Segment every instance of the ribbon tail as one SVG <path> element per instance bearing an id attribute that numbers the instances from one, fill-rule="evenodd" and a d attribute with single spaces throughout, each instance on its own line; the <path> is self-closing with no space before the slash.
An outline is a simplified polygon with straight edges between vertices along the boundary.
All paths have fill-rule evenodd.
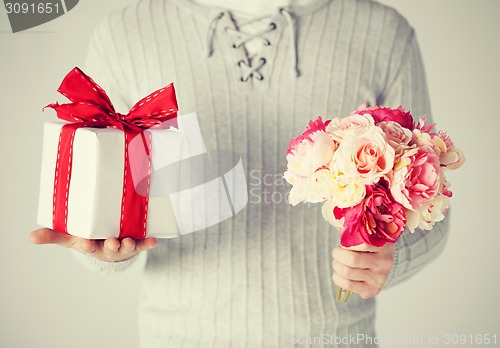
<path id="1" fill-rule="evenodd" d="M 53 212 L 52 217 L 54 230 L 63 233 L 68 234 L 67 226 L 68 214 L 68 200 L 72 169 L 73 149 L 73 144 L 75 135 L 77 129 L 82 127 L 82 124 L 66 124 L 61 128 L 58 146 L 57 158 L 55 172 L 53 194 Z"/>
<path id="2" fill-rule="evenodd" d="M 80 119 L 76 117 L 73 116 L 71 112 L 66 106 L 72 104 L 59 104 L 58 102 L 54 102 L 56 103 L 49 104 L 45 106 L 42 110 L 43 111 L 48 108 L 55 110 L 58 117 L 60 119 L 71 122 L 76 122 L 80 121 Z"/>
<path id="3" fill-rule="evenodd" d="M 85 103 L 67 103 L 61 104 L 57 103 L 49 104 L 42 109 L 50 108 L 55 110 L 58 118 L 73 123 L 85 123 L 97 128 L 108 127 L 110 123 L 108 119 L 109 115 L 106 110 L 95 104 Z"/>
<path id="4" fill-rule="evenodd" d="M 129 237 L 135 239 L 146 239 L 149 193 L 152 161 L 151 160 L 151 133 L 141 132 L 145 146 L 146 154 L 137 151 L 137 147 L 131 145 L 135 137 L 139 135 L 138 131 L 124 130 L 125 142 L 125 159 L 121 217 L 119 238 L 124 238 Z M 145 190 L 138 190 L 138 184 L 146 185 Z M 132 164 L 138 167 L 132 168 Z M 142 195 L 137 191 L 141 191 Z"/>

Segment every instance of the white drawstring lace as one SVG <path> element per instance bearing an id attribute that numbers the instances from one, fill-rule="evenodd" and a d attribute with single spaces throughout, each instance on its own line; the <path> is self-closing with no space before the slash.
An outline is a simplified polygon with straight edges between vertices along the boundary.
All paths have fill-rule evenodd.
<path id="1" fill-rule="evenodd" d="M 238 65 L 241 69 L 242 74 L 241 78 L 240 78 L 242 82 L 246 82 L 252 78 L 256 77 L 255 78 L 260 81 L 264 79 L 264 77 L 260 71 L 260 70 L 265 64 L 266 63 L 266 59 L 262 57 L 258 60 L 257 65 L 252 65 L 253 61 L 253 57 L 250 57 L 248 61 L 248 62 L 244 60 L 239 60 Z"/>
<path id="2" fill-rule="evenodd" d="M 257 32 L 251 33 L 244 31 L 240 29 L 236 29 L 229 27 L 225 28 L 226 32 L 232 36 L 234 36 L 238 39 L 233 43 L 233 48 L 238 48 L 242 45 L 252 40 L 257 39 L 262 40 L 264 46 L 268 46 L 272 43 L 268 39 L 264 37 L 264 35 L 271 32 L 276 29 L 276 23 L 269 23 L 268 28 Z M 250 22 L 246 24 L 250 24 Z"/>
<path id="3" fill-rule="evenodd" d="M 210 23 L 207 33 L 207 56 L 210 58 L 214 51 L 213 47 L 214 41 L 214 40 L 216 32 L 217 24 L 222 17 L 224 16 L 224 12 L 220 12 Z"/>
<path id="4" fill-rule="evenodd" d="M 296 74 L 298 78 L 301 74 L 299 66 L 299 61 L 297 35 L 297 31 L 295 25 L 295 21 L 293 17 L 293 14 L 288 10 L 284 8 L 280 8 L 280 14 L 282 14 L 286 19 L 288 23 L 288 27 L 290 32 L 290 36 L 292 41 L 292 46 L 294 61 L 294 66 Z"/>

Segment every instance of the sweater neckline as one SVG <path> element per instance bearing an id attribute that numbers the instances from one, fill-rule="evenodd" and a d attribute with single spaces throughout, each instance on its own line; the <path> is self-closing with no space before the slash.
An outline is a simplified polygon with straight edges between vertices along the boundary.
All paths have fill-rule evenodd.
<path id="1" fill-rule="evenodd" d="M 209 13 L 214 13 L 219 12 L 224 9 L 217 7 L 209 7 L 205 5 L 196 2 L 192 0 L 171 0 L 178 5 L 187 10 L 193 13 L 200 14 L 205 16 Z M 316 0 L 304 5 L 291 5 L 283 7 L 293 11 L 294 15 L 300 16 L 309 14 L 318 10 L 326 6 L 334 0 Z M 278 10 L 279 6 L 275 9 Z"/>
<path id="2" fill-rule="evenodd" d="M 312 13 L 331 4 L 335 0 L 314 0 L 302 5 L 294 4 L 284 7 L 277 6 L 274 14 L 265 15 L 261 18 L 243 19 L 250 22 L 265 19 L 269 20 L 269 29 L 252 34 L 240 30 L 237 25 L 230 25 L 236 23 L 231 10 L 218 7 L 209 7 L 194 0 L 170 0 L 183 10 L 210 20 L 207 29 L 207 56 L 211 57 L 214 51 L 214 40 L 218 33 L 227 34 L 227 30 L 231 29 L 236 32 L 240 32 L 239 42 L 229 43 L 223 47 L 221 51 L 228 61 L 236 61 L 238 69 L 232 70 L 239 89 L 244 91 L 248 88 L 266 90 L 269 86 L 269 81 L 274 69 L 270 66 L 274 60 L 278 50 L 277 46 L 283 35 L 283 29 L 277 34 L 274 30 L 278 25 L 286 30 L 289 43 L 290 58 L 293 62 L 293 73 L 297 79 L 300 75 L 297 29 L 298 18 Z M 264 46 L 270 46 L 269 37 L 275 42 L 273 49 L 267 49 L 267 53 L 261 55 L 260 51 L 253 54 L 249 53 L 245 45 L 246 37 L 251 38 L 258 37 L 268 43 Z M 222 32 L 219 23 L 226 23 Z M 269 34 L 268 38 L 264 38 L 263 34 Z M 266 51 L 264 47 L 262 52 Z"/>

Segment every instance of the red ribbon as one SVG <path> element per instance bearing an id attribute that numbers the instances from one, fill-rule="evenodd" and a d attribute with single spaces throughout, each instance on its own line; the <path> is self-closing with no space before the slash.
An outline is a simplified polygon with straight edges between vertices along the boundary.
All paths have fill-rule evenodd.
<path id="1" fill-rule="evenodd" d="M 60 134 L 54 182 L 53 205 L 53 230 L 68 234 L 67 225 L 69 188 L 71 179 L 73 144 L 74 137 L 77 129 L 83 127 L 106 128 L 117 128 L 123 131 L 125 140 L 123 186 L 119 238 L 130 237 L 136 239 L 146 238 L 148 195 L 141 195 L 137 193 L 133 181 L 128 148 L 132 140 L 140 134 L 143 140 L 146 151 L 146 158 L 139 161 L 148 168 L 145 181 L 149 186 L 151 170 L 151 138 L 145 136 L 144 129 L 159 125 L 169 119 L 175 127 L 178 108 L 173 83 L 152 93 L 135 104 L 131 109 L 128 114 L 124 115 L 116 112 L 105 91 L 76 66 L 63 80 L 58 91 L 69 99 L 72 103 L 62 104 L 55 103 L 46 106 L 54 109 L 57 113 L 58 118 L 71 122 L 62 127 Z"/>

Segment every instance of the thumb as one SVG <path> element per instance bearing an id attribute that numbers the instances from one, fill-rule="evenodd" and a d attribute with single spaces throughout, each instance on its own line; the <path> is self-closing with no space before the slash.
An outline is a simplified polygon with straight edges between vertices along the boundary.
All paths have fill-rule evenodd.
<path id="1" fill-rule="evenodd" d="M 361 244 L 349 247 L 344 247 L 344 249 L 353 251 L 364 252 L 377 252 L 380 248 L 372 246 L 368 244 L 364 243 Z"/>
<path id="2" fill-rule="evenodd" d="M 54 230 L 46 228 L 42 228 L 31 232 L 30 237 L 30 241 L 34 244 L 56 244 L 67 247 L 73 242 L 73 236 L 54 231 Z"/>

